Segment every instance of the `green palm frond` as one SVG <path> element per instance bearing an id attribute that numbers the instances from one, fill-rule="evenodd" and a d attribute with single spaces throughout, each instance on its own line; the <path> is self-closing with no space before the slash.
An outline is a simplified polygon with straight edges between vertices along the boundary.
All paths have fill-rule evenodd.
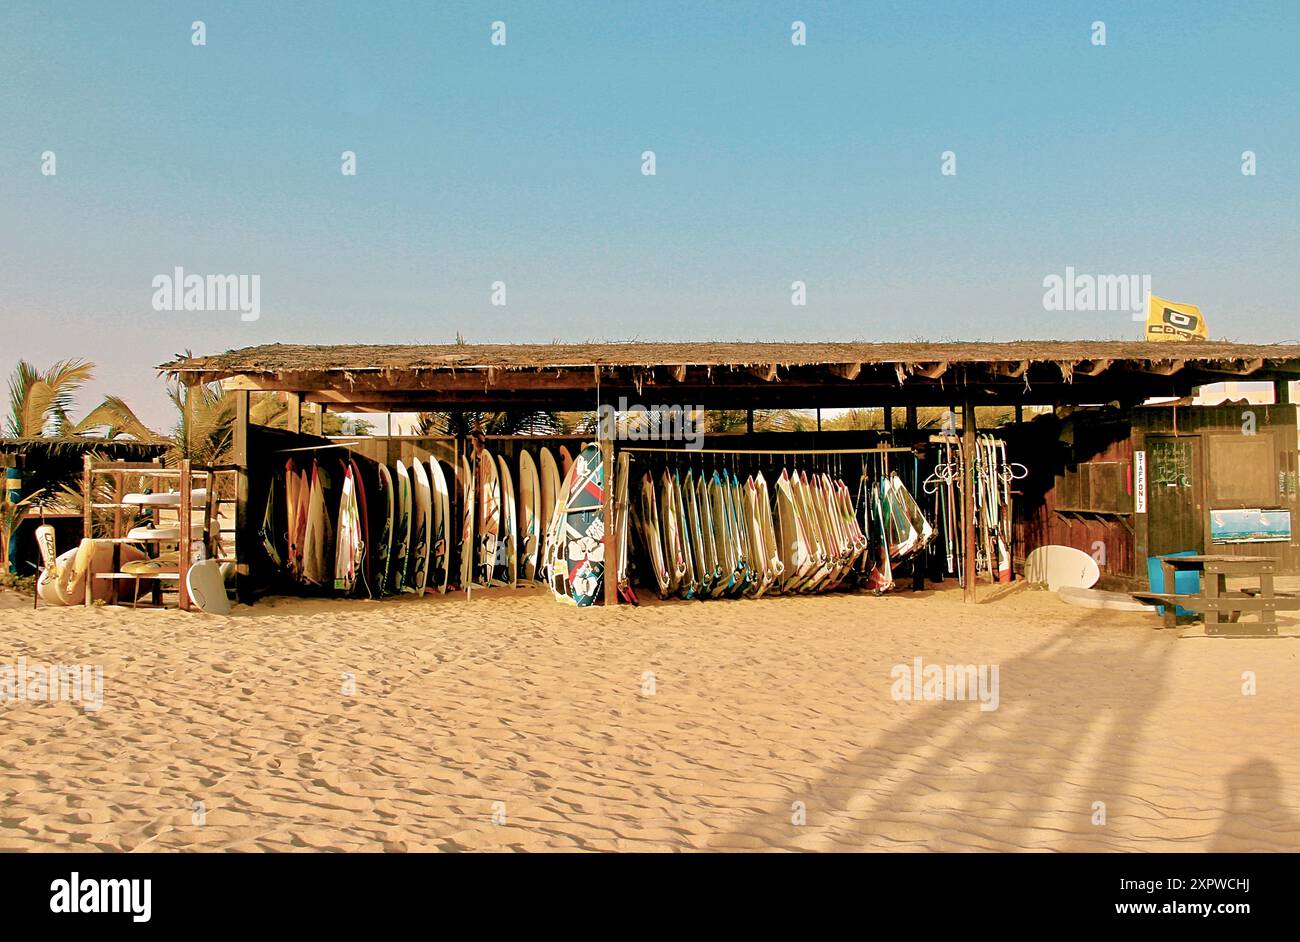
<path id="1" fill-rule="evenodd" d="M 141 442 L 157 442 L 163 439 L 142 423 L 122 397 L 110 396 L 77 423 L 71 430 L 72 434 L 81 434 L 94 429 L 105 429 L 105 437 L 111 440 L 125 434 Z"/>

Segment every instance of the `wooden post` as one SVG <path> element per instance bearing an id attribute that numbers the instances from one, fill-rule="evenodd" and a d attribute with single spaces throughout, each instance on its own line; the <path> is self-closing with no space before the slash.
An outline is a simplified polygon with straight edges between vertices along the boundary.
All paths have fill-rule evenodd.
<path id="1" fill-rule="evenodd" d="M 93 461 L 90 455 L 84 455 L 83 463 L 83 538 L 93 538 L 93 513 L 92 509 L 93 497 L 93 475 L 92 471 Z M 88 566 L 88 571 L 84 591 L 84 604 L 89 607 L 93 601 L 93 581 Z"/>
<path id="2" fill-rule="evenodd" d="M 613 439 L 601 435 L 600 446 L 604 471 L 603 504 L 602 508 L 605 527 L 604 532 L 604 601 L 607 606 L 616 606 L 618 602 L 618 566 L 620 549 L 618 539 L 618 523 L 616 519 L 614 497 L 616 482 L 616 470 L 614 460 Z"/>
<path id="3" fill-rule="evenodd" d="M 286 429 L 295 434 L 301 432 L 302 414 L 302 403 L 301 394 L 294 392 L 286 392 L 287 411 L 286 416 Z"/>
<path id="4" fill-rule="evenodd" d="M 113 536 L 116 539 L 123 536 L 122 528 L 123 518 L 122 505 L 125 494 L 125 476 L 121 474 L 114 474 L 113 499 L 115 505 L 113 509 Z M 120 573 L 122 562 L 122 544 L 114 542 L 112 546 L 112 552 L 110 566 L 110 571 L 114 574 Z M 112 579 L 109 584 L 109 604 L 117 605 L 119 601 L 118 579 Z"/>
<path id="5" fill-rule="evenodd" d="M 249 568 L 249 540 L 247 530 L 251 522 L 249 502 L 250 480 L 249 451 L 249 392 L 245 390 L 235 390 L 236 408 L 233 441 L 233 462 L 236 466 L 235 526 L 236 594 L 238 601 L 245 604 L 252 604 L 252 587 Z"/>
<path id="6" fill-rule="evenodd" d="M 917 427 L 918 420 L 917 413 L 917 407 L 913 405 L 909 405 L 905 407 L 905 422 L 906 428 L 910 431 L 914 431 Z"/>
<path id="7" fill-rule="evenodd" d="M 192 482 L 190 458 L 183 458 L 179 464 L 180 476 L 178 521 L 179 525 L 178 558 L 178 607 L 183 611 L 190 611 L 190 598 L 187 583 L 187 578 L 191 560 Z M 248 393 L 242 394 L 246 403 Z"/>
<path id="8" fill-rule="evenodd" d="M 1286 404 L 1290 402 L 1289 380 L 1275 380 L 1273 384 L 1274 398 L 1275 404 Z"/>
<path id="9" fill-rule="evenodd" d="M 747 421 L 746 423 L 747 433 L 751 435 L 754 433 L 754 410 L 751 408 L 747 410 Z"/>
<path id="10" fill-rule="evenodd" d="M 976 602 L 976 537 L 973 472 L 976 443 L 974 412 L 969 393 L 966 392 L 963 404 L 962 448 L 963 454 L 962 508 L 963 524 L 963 549 L 965 561 L 965 585 L 963 589 L 963 602 Z"/>
<path id="11" fill-rule="evenodd" d="M 883 427 L 885 434 L 892 437 L 893 429 L 893 414 L 891 406 L 885 406 L 883 410 Z"/>
<path id="12" fill-rule="evenodd" d="M 1015 424 L 1019 425 L 1023 423 L 1023 405 L 1018 403 L 1015 406 L 1015 414 L 1014 416 Z"/>

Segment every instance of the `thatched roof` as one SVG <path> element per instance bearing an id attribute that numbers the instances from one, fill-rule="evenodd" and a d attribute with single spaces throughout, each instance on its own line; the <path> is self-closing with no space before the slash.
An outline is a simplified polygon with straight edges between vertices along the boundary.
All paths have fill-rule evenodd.
<path id="1" fill-rule="evenodd" d="M 1175 358 L 1185 360 L 1280 359 L 1300 362 L 1300 344 L 1240 344 L 1220 342 L 1153 343 L 1145 341 L 1017 341 L 1013 342 L 811 343 L 662 343 L 415 345 L 301 345 L 273 344 L 243 348 L 216 355 L 181 358 L 159 366 L 162 371 L 178 373 L 199 372 L 228 376 L 240 373 L 273 373 L 281 371 L 341 371 L 451 369 L 530 369 L 614 367 L 771 365 L 787 366 L 841 363 L 991 362 Z"/>
<path id="2" fill-rule="evenodd" d="M 85 436 L 49 436 L 21 438 L 0 438 L 0 455 L 14 455 L 45 460 L 56 458 L 80 458 L 83 454 L 96 453 L 120 460 L 149 460 L 163 455 L 168 447 L 166 443 L 148 443 L 125 439 L 108 439 Z"/>
<path id="3" fill-rule="evenodd" d="M 1278 380 L 1300 377 L 1300 344 L 1241 344 L 1216 342 L 1078 341 L 1020 341 L 1005 343 L 651 343 L 435 345 L 262 345 L 210 356 L 183 357 L 158 367 L 190 383 L 220 380 L 235 389 L 292 391 L 332 409 L 401 411 L 468 407 L 591 408 L 595 396 L 677 395 L 655 402 L 686 402 L 714 407 L 948 404 L 967 391 L 981 402 L 1137 401 L 1154 395 L 1185 395 L 1198 385 L 1230 379 Z"/>

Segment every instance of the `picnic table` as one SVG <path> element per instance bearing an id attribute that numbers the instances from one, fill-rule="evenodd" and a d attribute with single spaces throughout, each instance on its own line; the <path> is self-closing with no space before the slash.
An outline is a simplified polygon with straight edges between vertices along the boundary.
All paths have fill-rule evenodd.
<path id="1" fill-rule="evenodd" d="M 1202 573 L 1200 593 L 1189 594 L 1145 592 L 1133 593 L 1136 598 L 1164 605 L 1163 625 L 1170 628 L 1177 626 L 1177 608 L 1181 607 L 1204 616 L 1206 635 L 1273 636 L 1277 634 L 1276 612 L 1280 610 L 1300 610 L 1300 597 L 1275 594 L 1273 583 L 1278 561 L 1269 557 L 1222 555 L 1173 555 L 1160 557 L 1166 589 L 1174 587 L 1176 571 L 1197 571 Z M 1227 577 L 1257 579 L 1258 586 L 1232 590 L 1227 588 Z M 1258 614 L 1258 622 L 1241 624 L 1238 619 L 1242 613 Z"/>

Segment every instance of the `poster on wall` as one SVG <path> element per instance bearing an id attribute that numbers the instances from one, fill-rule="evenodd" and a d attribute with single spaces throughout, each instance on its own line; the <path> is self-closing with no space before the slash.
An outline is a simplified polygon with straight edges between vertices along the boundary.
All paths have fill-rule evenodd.
<path id="1" fill-rule="evenodd" d="M 1290 512 L 1286 510 L 1234 509 L 1232 510 L 1211 510 L 1211 539 L 1213 543 L 1244 543 L 1289 542 L 1291 538 L 1291 525 Z"/>
<path id="2" fill-rule="evenodd" d="M 1134 455 L 1134 512 L 1141 514 L 1147 512 L 1147 486 L 1146 451 L 1136 451 Z"/>

